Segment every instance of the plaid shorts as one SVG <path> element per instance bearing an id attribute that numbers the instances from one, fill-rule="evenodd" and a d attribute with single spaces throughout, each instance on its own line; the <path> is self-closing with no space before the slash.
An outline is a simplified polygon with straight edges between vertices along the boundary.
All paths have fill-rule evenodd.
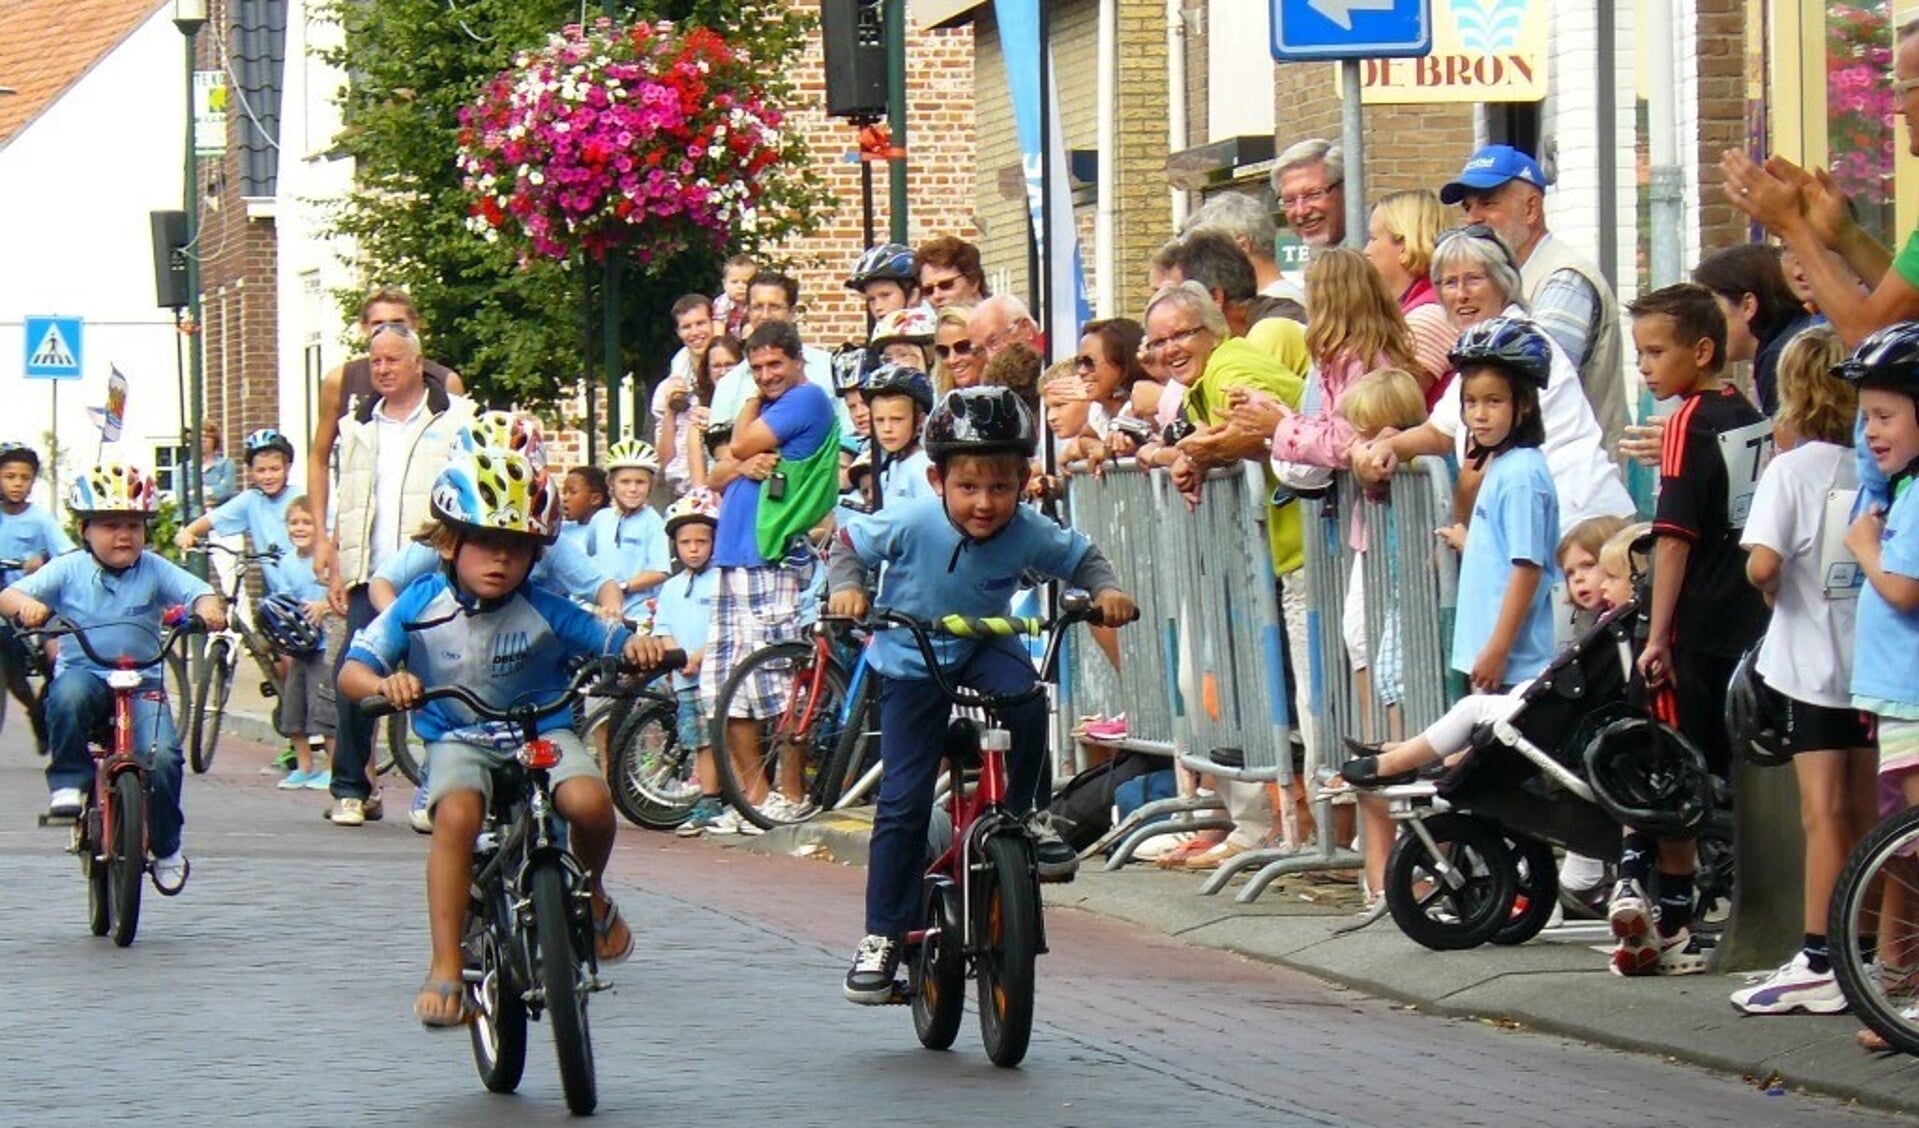
<path id="1" fill-rule="evenodd" d="M 779 565 L 758 568 L 722 567 L 708 637 L 708 648 L 699 673 L 699 693 L 717 714 L 719 693 L 740 662 L 769 643 L 801 637 L 803 623 L 801 598 L 813 568 L 810 562 L 799 566 Z M 739 688 L 730 704 L 729 717 L 764 719 L 783 709 L 791 678 L 777 669 L 762 668 Z"/>

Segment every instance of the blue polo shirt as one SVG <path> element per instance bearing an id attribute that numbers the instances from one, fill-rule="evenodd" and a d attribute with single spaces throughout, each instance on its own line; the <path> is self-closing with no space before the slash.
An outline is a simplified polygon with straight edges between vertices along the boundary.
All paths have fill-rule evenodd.
<path id="1" fill-rule="evenodd" d="M 563 597 L 594 603 L 600 586 L 610 579 L 596 561 L 559 540 L 548 547 L 529 572 L 528 582 L 535 587 Z M 376 578 L 385 580 L 402 593 L 422 576 L 441 573 L 442 562 L 437 550 L 424 542 L 411 541 L 375 572 Z"/>
<path id="2" fill-rule="evenodd" d="M 646 505 L 628 514 L 621 514 L 615 506 L 609 506 L 596 513 L 589 523 L 587 536 L 594 561 L 604 573 L 621 582 L 647 571 L 665 573 L 671 571 L 672 555 L 661 514 Z M 625 606 L 628 617 L 637 617 L 644 605 L 658 590 L 658 586 L 626 592 Z"/>
<path id="3" fill-rule="evenodd" d="M 101 567 L 90 552 L 74 552 L 57 557 L 36 572 L 13 583 L 12 588 L 50 607 L 53 611 L 87 629 L 89 642 L 101 655 L 145 658 L 155 651 L 164 633 L 162 617 L 171 607 L 186 606 L 214 591 L 206 582 L 148 550 L 129 568 L 116 572 Z M 85 657 L 76 638 L 61 637 L 56 674 L 72 669 L 84 670 L 104 678 L 108 670 Z M 156 665 L 143 670 L 143 685 L 160 687 L 163 667 Z"/>
<path id="4" fill-rule="evenodd" d="M 671 576 L 660 588 L 657 597 L 651 633 L 655 636 L 669 638 L 690 655 L 707 646 L 715 596 L 718 587 L 719 569 L 709 565 L 699 573 L 683 571 Z M 698 676 L 676 671 L 672 677 L 676 689 L 697 686 Z"/>
<path id="5" fill-rule="evenodd" d="M 29 503 L 19 514 L 0 513 L 0 558 L 28 561 L 37 558 L 48 560 L 73 550 L 74 545 L 52 514 L 37 504 Z M 24 573 L 10 570 L 4 574 L 4 580 L 9 583 Z"/>
<path id="6" fill-rule="evenodd" d="M 1558 574 L 1555 554 L 1559 522 L 1556 486 L 1540 449 L 1525 447 L 1505 451 L 1491 461 L 1477 496 L 1459 569 L 1457 611 L 1450 665 L 1461 671 L 1470 671 L 1495 629 L 1516 562 L 1537 564 L 1543 572 L 1525 619 L 1508 655 L 1502 682 L 1510 685 L 1540 674 L 1555 654 L 1550 594 Z"/>
<path id="7" fill-rule="evenodd" d="M 802 382 L 783 393 L 779 398 L 763 405 L 759 419 L 774 431 L 782 458 L 800 461 L 817 452 L 832 433 L 835 418 L 833 397 L 812 383 Z M 723 494 L 712 562 L 720 567 L 764 567 L 770 563 L 760 553 L 757 541 L 758 509 L 763 483 L 742 475 L 729 482 Z"/>
<path id="8" fill-rule="evenodd" d="M 279 562 L 257 561 L 269 593 L 292 591 L 300 578 L 297 569 L 290 575 L 285 567 L 295 553 L 287 532 L 286 513 L 295 495 L 291 488 L 285 488 L 277 495 L 269 497 L 254 486 L 239 493 L 209 512 L 208 516 L 214 530 L 222 535 L 247 534 L 254 552 L 265 552 L 277 546 L 282 554 Z"/>
<path id="9" fill-rule="evenodd" d="M 1857 705 L 1883 713 L 1885 701 L 1906 707 L 1919 717 L 1919 665 L 1912 660 L 1919 651 L 1919 613 L 1903 613 L 1893 608 L 1869 581 L 1861 590 L 1857 612 L 1851 691 Z M 1911 488 L 1911 481 L 1902 481 L 1887 514 L 1881 542 L 1881 566 L 1885 571 L 1919 581 L 1919 489 Z"/>
<path id="10" fill-rule="evenodd" d="M 884 567 L 874 605 L 929 621 L 946 615 L 997 616 L 1007 615 L 1024 573 L 1031 571 L 1070 580 L 1093 545 L 1085 535 L 1059 526 L 1026 505 L 1017 506 L 1009 524 L 988 541 L 966 539 L 948 519 L 941 498 L 912 499 L 867 516 L 856 516 L 840 531 L 841 543 L 853 550 L 870 573 Z M 924 657 L 907 631 L 895 628 L 879 632 L 868 654 L 872 667 L 883 675 L 896 678 L 927 678 Z M 943 666 L 949 668 L 970 659 L 974 646 L 989 645 L 1023 657 L 1026 653 L 1022 639 L 998 638 L 982 643 L 956 639 L 934 639 Z"/>

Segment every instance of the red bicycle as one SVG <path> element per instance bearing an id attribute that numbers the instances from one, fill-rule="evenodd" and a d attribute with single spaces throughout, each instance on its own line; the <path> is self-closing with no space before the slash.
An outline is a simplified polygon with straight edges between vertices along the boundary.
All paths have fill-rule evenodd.
<path id="1" fill-rule="evenodd" d="M 132 944 L 138 927 L 143 882 L 148 870 L 147 811 L 148 762 L 135 746 L 133 701 L 144 682 L 142 671 L 162 663 L 181 638 L 206 631 L 204 621 L 177 608 L 166 617 L 170 627 L 150 658 L 106 657 L 93 650 L 83 627 L 57 616 L 39 628 L 21 633 L 44 640 L 71 635 L 90 660 L 108 669 L 107 682 L 113 701 L 110 725 L 103 738 L 88 740 L 96 765 L 93 785 L 78 816 L 40 815 L 40 825 L 71 827 L 70 852 L 79 857 L 87 887 L 89 927 L 95 937 L 111 933 L 114 944 L 123 948 Z"/>
<path id="2" fill-rule="evenodd" d="M 1074 622 L 1101 622 L 1086 591 L 1068 591 L 1060 597 L 1060 614 L 1052 621 L 1034 618 L 948 616 L 930 624 L 889 610 L 874 612 L 874 624 L 903 627 L 912 634 L 940 691 L 957 707 L 984 711 L 986 724 L 965 716 L 950 721 L 943 750 L 953 777 L 946 808 L 952 835 L 923 878 L 921 927 L 908 931 L 902 953 L 909 977 L 895 988 L 895 1001 L 911 1003 L 916 1036 L 927 1049 L 949 1049 L 962 1019 L 964 980 L 970 970 L 976 979 L 982 1036 L 989 1059 L 999 1067 L 1016 1067 L 1028 1051 L 1034 1010 L 1036 956 L 1047 952 L 1034 841 L 1021 816 L 1005 807 L 1010 731 L 998 724 L 997 711 L 1035 699 L 1054 678 L 1063 628 Z M 1049 635 L 1039 678 L 1030 689 L 1013 694 L 984 693 L 949 682 L 932 644 L 934 634 L 966 639 Z"/>

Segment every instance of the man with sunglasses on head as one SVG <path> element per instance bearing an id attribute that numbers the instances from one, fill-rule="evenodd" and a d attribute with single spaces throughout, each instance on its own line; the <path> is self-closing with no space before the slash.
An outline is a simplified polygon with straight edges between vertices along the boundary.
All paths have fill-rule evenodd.
<path id="1" fill-rule="evenodd" d="M 1597 266 L 1549 233 L 1544 213 L 1545 176 L 1534 158 L 1508 145 L 1490 145 L 1472 155 L 1457 178 L 1439 190 L 1442 203 L 1460 206 L 1468 223 L 1485 225 L 1513 251 L 1521 272 L 1525 300 L 1532 320 L 1558 343 L 1577 369 L 1582 387 L 1600 425 L 1605 449 L 1616 457 L 1627 420 L 1626 389 L 1622 374 L 1620 312 L 1614 291 Z"/>

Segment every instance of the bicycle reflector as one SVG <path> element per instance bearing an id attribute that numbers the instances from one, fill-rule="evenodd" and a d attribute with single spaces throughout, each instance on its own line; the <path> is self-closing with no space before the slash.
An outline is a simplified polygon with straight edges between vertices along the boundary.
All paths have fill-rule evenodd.
<path id="1" fill-rule="evenodd" d="M 182 604 L 175 604 L 166 608 L 163 613 L 163 625 L 169 627 L 177 626 L 184 622 L 188 613 L 187 607 Z"/>
<path id="2" fill-rule="evenodd" d="M 561 757 L 559 748 L 549 739 L 537 738 L 526 743 L 517 757 L 528 770 L 549 771 L 559 764 Z"/>

